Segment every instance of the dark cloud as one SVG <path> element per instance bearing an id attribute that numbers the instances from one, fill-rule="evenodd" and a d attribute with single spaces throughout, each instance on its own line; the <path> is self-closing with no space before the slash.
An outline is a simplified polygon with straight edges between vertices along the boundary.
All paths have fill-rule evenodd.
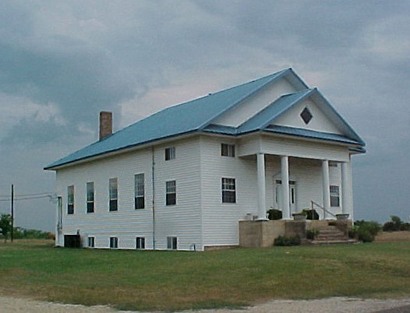
<path id="1" fill-rule="evenodd" d="M 312 87 L 316 85 L 368 144 L 368 155 L 355 158 L 355 187 L 358 218 L 373 218 L 372 209 L 377 210 L 377 219 L 384 219 L 410 201 L 407 191 L 410 187 L 406 177 L 410 175 L 405 157 L 410 154 L 410 122 L 409 115 L 410 47 L 410 6 L 408 1 L 302 1 L 298 0 L 274 1 L 267 0 L 253 1 L 234 0 L 222 3 L 218 0 L 202 1 L 164 1 L 154 4 L 149 1 L 55 1 L 1 1 L 0 9 L 0 106 L 9 112 L 15 109 L 12 121 L 0 122 L 0 148 L 3 168 L 11 159 L 29 172 L 25 180 L 31 182 L 42 180 L 51 186 L 50 177 L 42 178 L 41 168 L 50 162 L 96 139 L 97 115 L 101 109 L 114 111 L 116 126 L 124 126 L 122 120 L 131 120 L 170 104 L 184 96 L 195 97 L 292 66 Z M 22 174 L 7 167 L 2 176 L 7 187 L 7 181 Z M 23 156 L 22 151 L 29 154 L 42 146 L 43 153 L 35 161 Z M 24 183 L 24 189 L 34 184 Z M 184 95 L 174 96 L 182 90 Z M 124 111 L 125 102 L 129 109 Z"/>

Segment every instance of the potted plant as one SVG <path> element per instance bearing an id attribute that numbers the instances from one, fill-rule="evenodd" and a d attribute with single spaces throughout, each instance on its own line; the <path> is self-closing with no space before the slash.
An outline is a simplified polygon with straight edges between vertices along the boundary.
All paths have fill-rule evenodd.
<path id="1" fill-rule="evenodd" d="M 336 219 L 339 220 L 347 220 L 349 216 L 349 214 L 345 213 L 341 214 L 336 214 Z"/>
<path id="2" fill-rule="evenodd" d="M 306 213 L 304 212 L 295 212 L 297 213 L 293 213 L 292 215 L 294 219 L 295 220 L 299 221 L 303 221 L 306 220 Z"/>

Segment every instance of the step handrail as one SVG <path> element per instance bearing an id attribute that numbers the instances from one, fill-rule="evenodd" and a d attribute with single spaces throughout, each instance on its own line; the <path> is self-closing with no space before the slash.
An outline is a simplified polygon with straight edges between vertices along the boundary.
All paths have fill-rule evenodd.
<path id="1" fill-rule="evenodd" d="M 336 215 L 326 209 L 319 204 L 312 200 L 311 201 L 311 207 L 312 211 L 314 210 L 314 206 L 315 206 L 323 210 L 325 216 L 325 213 L 327 213 L 332 216 L 336 218 Z"/>

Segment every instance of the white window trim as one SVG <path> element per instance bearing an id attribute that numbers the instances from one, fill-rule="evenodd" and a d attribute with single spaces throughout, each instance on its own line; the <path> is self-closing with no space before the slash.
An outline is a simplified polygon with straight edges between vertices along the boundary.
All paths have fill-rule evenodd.
<path id="1" fill-rule="evenodd" d="M 110 236 L 109 239 L 109 248 L 112 249 L 118 249 L 119 245 L 119 238 L 116 236 Z M 115 244 L 112 244 L 113 243 Z"/>
<path id="2" fill-rule="evenodd" d="M 143 173 L 139 173 L 134 175 L 134 207 L 136 210 L 145 209 L 145 174 Z M 143 201 L 142 207 L 138 207 L 137 209 L 137 199 L 141 199 L 142 197 Z M 139 183 L 141 183 L 139 180 L 137 183 L 137 177 L 142 177 L 142 187 Z"/>
<path id="3" fill-rule="evenodd" d="M 88 236 L 88 240 L 87 244 L 88 248 L 95 248 L 95 236 Z"/>
<path id="4" fill-rule="evenodd" d="M 109 179 L 109 211 L 112 212 L 118 211 L 118 178 L 116 177 L 114 177 Z M 112 182 L 115 181 L 115 187 L 116 191 L 115 194 L 115 198 L 112 188 Z M 114 209 L 111 208 L 111 201 L 116 201 L 116 208 Z"/>
<path id="5" fill-rule="evenodd" d="M 136 240 L 136 249 L 139 250 L 145 250 L 145 237 L 138 237 L 137 235 Z M 137 246 L 141 246 L 141 242 L 143 243 L 143 247 L 139 247 Z"/>
<path id="6" fill-rule="evenodd" d="M 94 182 L 87 182 L 86 185 L 86 212 L 89 213 L 94 213 L 95 211 L 95 189 Z M 92 191 L 93 199 L 91 200 L 89 200 L 89 190 L 88 188 L 91 183 L 92 185 Z M 92 211 L 89 211 L 89 204 L 92 204 Z"/>
<path id="7" fill-rule="evenodd" d="M 167 249 L 170 250 L 178 250 L 178 237 L 174 236 L 168 236 L 167 239 Z"/>
<path id="8" fill-rule="evenodd" d="M 170 147 L 165 148 L 165 161 L 167 161 L 174 160 L 176 157 L 176 150 L 174 146 Z"/>
<path id="9" fill-rule="evenodd" d="M 221 199 L 223 204 L 236 204 L 237 202 L 237 195 L 236 190 L 237 188 L 236 179 L 231 177 L 222 177 L 221 180 L 221 193 L 222 199 Z M 225 193 L 232 193 L 233 191 L 234 197 L 234 201 L 224 201 L 225 199 Z M 232 187 L 232 180 L 233 182 L 233 189 L 228 187 Z"/>
<path id="10" fill-rule="evenodd" d="M 75 189 L 74 185 L 69 185 L 67 188 L 67 209 L 66 213 L 69 215 L 73 215 L 75 211 Z M 72 206 L 71 209 L 70 211 L 70 206 Z M 70 212 L 71 211 L 73 212 Z"/>
<path id="11" fill-rule="evenodd" d="M 340 207 L 340 186 L 336 185 L 330 185 L 330 189 L 329 193 L 330 195 L 330 199 L 331 207 Z M 336 202 L 337 200 L 338 205 L 332 205 L 332 200 L 333 198 Z M 335 189 L 336 186 L 337 190 L 338 191 L 334 190 L 332 191 L 332 188 Z"/>
<path id="12" fill-rule="evenodd" d="M 177 187 L 176 180 L 168 180 L 170 181 L 166 181 L 166 191 L 165 189 L 166 197 L 165 202 L 166 206 L 172 206 L 177 204 Z M 168 203 L 168 196 L 173 194 L 175 195 L 175 199 L 174 203 Z M 173 186 L 169 186 L 169 183 L 174 183 L 173 189 L 171 190 L 169 189 Z"/>
<path id="13" fill-rule="evenodd" d="M 222 143 L 221 144 L 221 156 L 228 157 L 235 157 L 235 146 L 234 144 Z"/>

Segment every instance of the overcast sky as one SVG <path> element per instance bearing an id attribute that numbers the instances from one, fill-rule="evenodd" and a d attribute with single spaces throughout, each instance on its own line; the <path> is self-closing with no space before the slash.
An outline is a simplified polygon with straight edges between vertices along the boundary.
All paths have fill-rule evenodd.
<path id="1" fill-rule="evenodd" d="M 10 205 L 6 198 L 13 183 L 18 196 L 54 192 L 54 172 L 43 171 L 44 166 L 96 140 L 99 110 L 109 110 L 114 112 L 114 128 L 118 130 L 162 108 L 251 80 L 291 67 L 312 87 L 317 87 L 367 143 L 367 155 L 356 156 L 353 161 L 355 218 L 387 221 L 392 214 L 408 221 L 410 213 L 410 1 L 241 1 L 103 1 L 45 1 L 13 1 L 1 0 L 0 8 L 0 212 L 9 212 Z M 55 205 L 46 198 L 15 201 L 17 226 L 53 230 Z"/>

